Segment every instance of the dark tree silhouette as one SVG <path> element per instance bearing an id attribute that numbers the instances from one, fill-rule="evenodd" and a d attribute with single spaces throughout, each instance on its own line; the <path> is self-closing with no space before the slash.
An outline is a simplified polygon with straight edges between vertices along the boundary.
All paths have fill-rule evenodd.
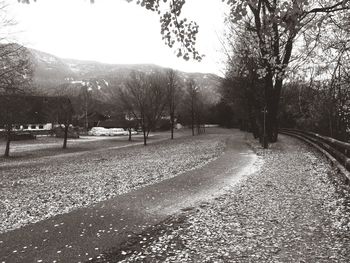
<path id="1" fill-rule="evenodd" d="M 28 51 L 23 47 L 16 44 L 5 44 L 0 46 L 0 96 L 2 96 L 1 115 L 1 119 L 0 121 L 4 127 L 6 132 L 6 146 L 4 156 L 8 158 L 10 151 L 10 142 L 11 142 L 13 126 L 23 120 L 23 117 L 27 114 L 25 113 L 26 107 L 22 104 L 24 99 L 19 99 L 17 95 L 21 95 L 23 96 L 30 93 L 30 85 L 33 73 Z"/>

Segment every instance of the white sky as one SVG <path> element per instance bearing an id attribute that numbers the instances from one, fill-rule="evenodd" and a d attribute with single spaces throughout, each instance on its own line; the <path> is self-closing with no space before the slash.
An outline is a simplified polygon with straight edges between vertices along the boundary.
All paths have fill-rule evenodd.
<path id="1" fill-rule="evenodd" d="M 222 75 L 222 55 L 220 42 L 217 36 L 222 34 L 224 27 L 224 12 L 228 8 L 219 0 L 187 0 L 183 12 L 184 16 L 197 22 L 200 26 L 197 41 L 199 51 L 207 56 L 200 63 L 191 61 L 187 62 L 176 57 L 175 51 L 165 46 L 161 38 L 159 20 L 158 15 L 139 6 L 134 2 L 128 3 L 124 0 L 96 0 L 92 6 L 88 0 L 38 0 L 31 4 L 20 4 L 15 0 L 6 0 L 10 5 L 10 14 L 18 23 L 20 33 L 16 37 L 19 42 L 27 46 L 65 58 L 72 58 L 120 64 L 131 63 L 152 63 L 185 71 L 196 72 L 209 72 Z"/>

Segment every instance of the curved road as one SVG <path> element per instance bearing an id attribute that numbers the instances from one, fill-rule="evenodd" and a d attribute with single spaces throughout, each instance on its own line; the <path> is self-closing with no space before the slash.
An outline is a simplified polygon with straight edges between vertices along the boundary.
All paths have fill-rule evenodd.
<path id="1" fill-rule="evenodd" d="M 79 209 L 69 213 L 61 215 L 5 233 L 0 235 L 0 262 L 82 262 L 98 257 L 101 253 L 118 247 L 134 236 L 161 222 L 173 214 L 185 208 L 197 205 L 201 202 L 209 200 L 222 194 L 226 187 L 234 184 L 243 176 L 249 173 L 256 156 L 245 142 L 243 133 L 236 130 L 231 130 L 232 134 L 228 136 L 226 149 L 220 157 L 201 168 L 184 173 L 176 177 L 134 191 L 97 204 L 91 207 Z"/>

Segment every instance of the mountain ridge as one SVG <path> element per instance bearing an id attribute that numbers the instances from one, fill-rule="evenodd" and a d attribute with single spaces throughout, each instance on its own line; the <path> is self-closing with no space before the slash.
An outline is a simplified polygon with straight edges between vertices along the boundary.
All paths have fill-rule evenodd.
<path id="1" fill-rule="evenodd" d="M 136 71 L 149 72 L 157 71 L 161 72 L 167 70 L 167 68 L 153 64 L 112 64 L 89 60 L 83 60 L 68 58 L 62 58 L 36 49 L 28 48 L 31 55 L 34 68 L 33 84 L 35 85 L 37 91 L 42 94 L 55 95 L 58 91 L 60 87 L 64 86 L 76 89 L 83 80 L 89 80 L 93 79 L 99 83 L 99 88 L 95 95 L 97 99 L 102 99 L 108 102 L 108 97 L 113 95 L 116 89 L 126 82 L 131 72 Z M 216 103 L 220 97 L 218 89 L 221 79 L 222 78 L 212 73 L 186 72 L 175 70 L 177 72 L 179 79 L 186 79 L 193 78 L 199 87 L 202 89 L 210 103 Z M 78 95 L 77 91 L 67 95 Z M 103 96 L 99 97 L 101 92 Z"/>

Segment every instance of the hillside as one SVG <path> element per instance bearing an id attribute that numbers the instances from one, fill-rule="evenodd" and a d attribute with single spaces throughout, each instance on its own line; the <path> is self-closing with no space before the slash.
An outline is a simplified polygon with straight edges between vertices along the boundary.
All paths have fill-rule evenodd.
<path id="1" fill-rule="evenodd" d="M 33 64 L 35 68 L 34 72 L 34 83 L 39 93 L 44 94 L 52 95 L 60 93 L 68 93 L 65 95 L 78 96 L 84 81 L 89 80 L 94 80 L 96 86 L 92 93 L 93 97 L 104 102 L 108 102 L 118 88 L 124 85 L 131 72 L 136 71 L 148 72 L 153 71 L 157 71 L 161 72 L 166 70 L 166 68 L 150 64 L 109 64 L 90 61 L 86 61 L 71 59 L 63 59 L 47 53 L 32 49 L 29 50 L 32 55 Z M 220 82 L 220 78 L 214 74 L 192 73 L 177 71 L 180 80 L 193 78 L 209 102 L 214 103 L 219 100 L 218 86 Z"/>

